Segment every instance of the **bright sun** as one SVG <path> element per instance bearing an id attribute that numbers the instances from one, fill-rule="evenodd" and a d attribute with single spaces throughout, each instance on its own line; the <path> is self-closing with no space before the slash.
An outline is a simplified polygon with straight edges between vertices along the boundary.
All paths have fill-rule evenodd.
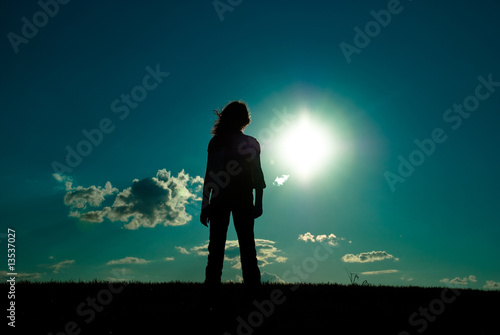
<path id="1" fill-rule="evenodd" d="M 310 119 L 307 114 L 303 114 L 296 122 L 289 127 L 281 139 L 279 146 L 281 157 L 286 166 L 290 169 L 290 174 L 296 174 L 303 178 L 309 178 L 316 172 L 327 164 L 337 150 L 332 134 L 322 125 Z"/>

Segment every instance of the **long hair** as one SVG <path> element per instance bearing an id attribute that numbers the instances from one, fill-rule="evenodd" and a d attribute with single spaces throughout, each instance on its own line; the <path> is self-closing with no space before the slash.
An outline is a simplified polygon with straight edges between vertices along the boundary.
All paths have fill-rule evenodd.
<path id="1" fill-rule="evenodd" d="M 215 136 L 219 135 L 223 135 L 228 133 L 237 131 L 241 131 L 247 126 L 251 123 L 251 118 L 250 114 L 249 109 L 246 103 L 242 101 L 232 101 L 225 106 L 222 110 L 223 111 L 215 110 L 214 111 L 217 117 L 215 121 L 212 129 L 211 134 Z"/>

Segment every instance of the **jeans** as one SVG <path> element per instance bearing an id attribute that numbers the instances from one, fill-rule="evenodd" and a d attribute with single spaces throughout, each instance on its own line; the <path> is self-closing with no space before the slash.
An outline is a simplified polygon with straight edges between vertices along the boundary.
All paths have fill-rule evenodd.
<path id="1" fill-rule="evenodd" d="M 216 286 L 220 285 L 223 266 L 227 231 L 230 220 L 230 215 L 232 212 L 235 229 L 238 237 L 243 278 L 245 286 L 250 287 L 256 287 L 260 285 L 260 272 L 257 259 L 254 235 L 253 198 L 253 194 L 250 193 L 243 196 L 237 196 L 221 197 L 212 201 L 210 205 L 210 240 L 208 248 L 208 263 L 206 269 L 206 275 L 205 284 L 212 286 Z"/>

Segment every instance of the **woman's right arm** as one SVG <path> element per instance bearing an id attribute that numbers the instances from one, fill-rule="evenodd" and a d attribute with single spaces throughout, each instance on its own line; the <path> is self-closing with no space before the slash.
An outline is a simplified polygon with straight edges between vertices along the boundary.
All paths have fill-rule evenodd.
<path id="1" fill-rule="evenodd" d="M 212 190 L 210 180 L 210 172 L 212 168 L 212 155 L 209 151 L 207 159 L 207 164 L 203 187 L 202 203 L 202 207 L 200 216 L 200 220 L 202 224 L 208 227 L 209 219 L 209 211 L 210 199 Z"/>

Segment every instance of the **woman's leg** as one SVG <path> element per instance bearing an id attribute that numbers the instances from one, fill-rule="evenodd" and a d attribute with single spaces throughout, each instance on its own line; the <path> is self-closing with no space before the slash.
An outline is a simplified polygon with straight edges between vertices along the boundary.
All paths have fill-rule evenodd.
<path id="1" fill-rule="evenodd" d="M 218 286 L 220 285 L 223 266 L 225 247 L 227 231 L 230 217 L 230 209 L 222 206 L 214 206 L 211 210 L 209 228 L 210 226 L 210 233 L 208 249 L 209 255 L 206 270 L 205 284 L 211 286 Z"/>
<path id="2" fill-rule="evenodd" d="M 259 270 L 254 235 L 254 229 L 253 206 L 246 206 L 233 209 L 233 219 L 239 243 L 241 263 L 242 265 L 242 272 L 245 286 L 251 289 L 256 288 L 260 286 L 260 279 L 261 275 Z"/>

